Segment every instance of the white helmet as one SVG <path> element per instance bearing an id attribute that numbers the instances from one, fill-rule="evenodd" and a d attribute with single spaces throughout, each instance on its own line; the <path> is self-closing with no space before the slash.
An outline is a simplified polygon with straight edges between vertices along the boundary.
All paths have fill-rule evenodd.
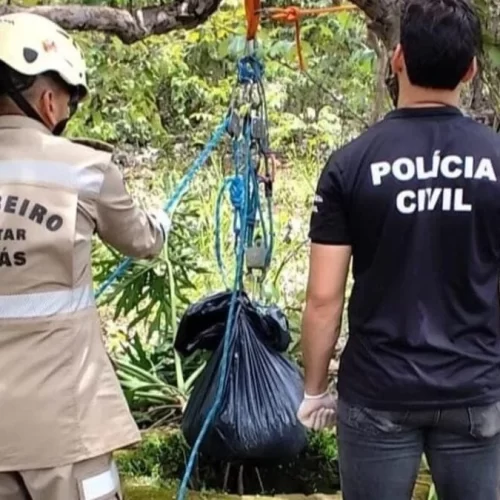
<path id="1" fill-rule="evenodd" d="M 71 88 L 75 90 L 78 96 L 78 100 L 82 100 L 88 93 L 86 78 L 86 66 L 80 49 L 69 35 L 56 24 L 45 17 L 29 13 L 15 13 L 0 16 L 0 61 L 24 76 L 34 76 L 48 72 L 55 72 Z"/>

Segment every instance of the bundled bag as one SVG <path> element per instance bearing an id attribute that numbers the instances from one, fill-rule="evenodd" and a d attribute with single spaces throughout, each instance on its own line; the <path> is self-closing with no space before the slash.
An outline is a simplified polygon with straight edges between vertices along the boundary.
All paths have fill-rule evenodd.
<path id="1" fill-rule="evenodd" d="M 254 305 L 242 291 L 238 296 L 230 339 L 227 374 L 219 409 L 199 449 L 203 454 L 225 461 L 258 460 L 283 460 L 293 458 L 305 448 L 307 441 L 305 428 L 298 421 L 296 414 L 303 396 L 303 382 L 301 373 L 283 354 L 290 342 L 287 317 L 276 307 L 259 307 Z M 213 406 L 218 388 L 225 333 L 232 292 L 223 292 L 211 296 L 191 306 L 186 312 L 181 321 L 174 348 L 183 355 L 188 355 L 199 349 L 214 351 L 204 370 L 197 379 L 183 417 L 182 430 L 187 442 L 192 446 L 197 439 L 208 413 Z"/>

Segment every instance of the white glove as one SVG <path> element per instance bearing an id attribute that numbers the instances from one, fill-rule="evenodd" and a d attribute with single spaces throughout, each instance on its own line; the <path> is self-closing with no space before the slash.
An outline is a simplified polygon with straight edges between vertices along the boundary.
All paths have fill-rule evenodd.
<path id="1" fill-rule="evenodd" d="M 171 220 L 168 214 L 163 210 L 158 210 L 150 214 L 154 220 L 160 227 L 163 233 L 164 239 L 165 240 L 169 231 L 171 227 Z"/>
<path id="2" fill-rule="evenodd" d="M 297 415 L 300 422 L 307 428 L 317 431 L 326 428 L 330 428 L 334 426 L 336 421 L 336 415 L 337 405 L 334 397 L 328 390 L 325 393 L 317 395 L 312 395 L 304 394 L 304 398 L 299 408 Z"/>

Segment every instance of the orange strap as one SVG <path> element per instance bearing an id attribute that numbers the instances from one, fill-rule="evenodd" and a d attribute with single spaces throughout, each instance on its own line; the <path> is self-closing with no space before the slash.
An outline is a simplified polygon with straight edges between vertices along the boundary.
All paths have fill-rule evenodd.
<path id="1" fill-rule="evenodd" d="M 344 5 L 320 8 L 306 8 L 304 9 L 292 6 L 284 8 L 267 8 L 262 10 L 262 12 L 268 13 L 270 18 L 277 21 L 291 23 L 295 23 L 295 36 L 300 70 L 305 70 L 305 64 L 302 52 L 300 33 L 300 19 L 305 16 L 310 15 L 320 15 L 358 9 L 358 6 L 346 4 Z M 250 0 L 245 0 L 247 5 Z"/>
<path id="2" fill-rule="evenodd" d="M 261 9 L 260 4 L 260 0 L 245 0 L 245 9 L 247 24 L 247 34 L 246 36 L 248 41 L 254 40 L 260 23 L 260 15 Z"/>

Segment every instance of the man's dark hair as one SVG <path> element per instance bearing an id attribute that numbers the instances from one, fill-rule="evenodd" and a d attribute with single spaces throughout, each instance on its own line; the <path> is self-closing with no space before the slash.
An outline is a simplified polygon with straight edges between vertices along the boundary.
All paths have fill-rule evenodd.
<path id="1" fill-rule="evenodd" d="M 426 88 L 453 90 L 460 84 L 475 56 L 479 55 L 481 48 L 481 27 L 478 15 L 471 6 L 468 0 L 405 0 L 402 5 L 400 33 L 400 39 L 404 55 L 409 80 L 411 84 Z"/>

